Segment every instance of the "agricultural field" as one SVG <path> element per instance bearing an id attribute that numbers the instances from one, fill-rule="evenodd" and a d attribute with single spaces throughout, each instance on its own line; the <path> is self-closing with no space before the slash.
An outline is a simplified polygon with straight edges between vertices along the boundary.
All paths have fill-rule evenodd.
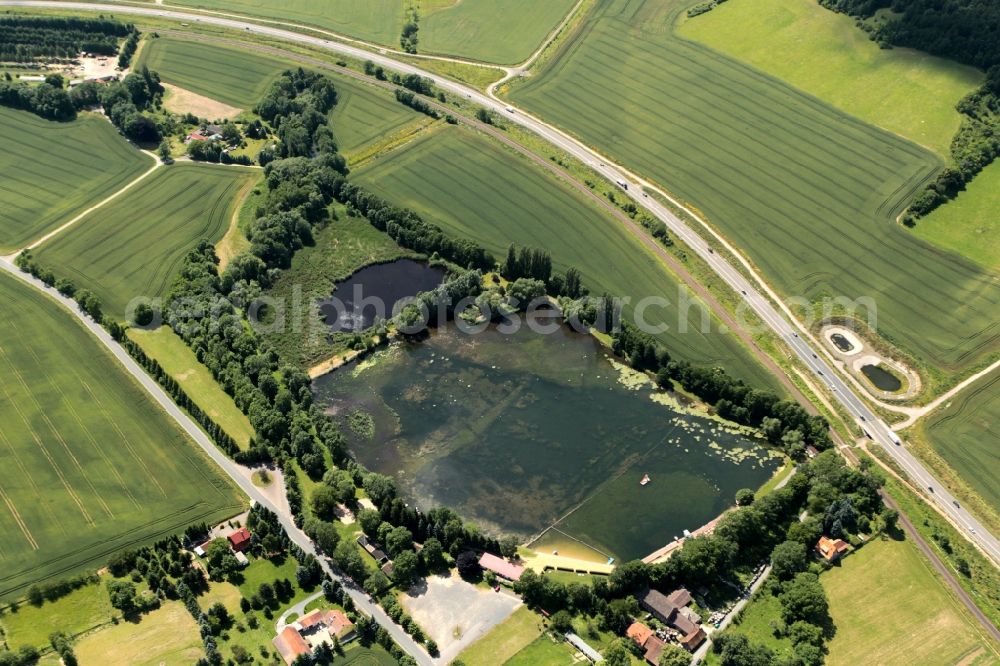
<path id="1" fill-rule="evenodd" d="M 917 239 L 894 221 L 911 197 L 944 163 L 934 153 L 855 118 L 723 54 L 677 36 L 673 31 L 677 17 L 690 3 L 675 1 L 604 0 L 541 72 L 509 93 L 516 103 L 570 131 L 693 204 L 748 255 L 765 277 L 787 296 L 803 297 L 814 303 L 830 297 L 871 298 L 877 306 L 877 332 L 910 355 L 924 360 L 938 374 L 967 370 L 998 349 L 1000 333 L 992 314 L 1000 310 L 1000 283 L 973 263 Z"/>
<path id="2" fill-rule="evenodd" d="M 260 100 L 273 79 L 291 65 L 281 60 L 257 53 L 252 53 L 196 41 L 162 37 L 146 41 L 137 58 L 137 66 L 146 66 L 160 74 L 162 81 L 240 109 L 250 109 Z"/>
<path id="3" fill-rule="evenodd" d="M 7 254 L 25 246 L 68 221 L 81 211 L 109 196 L 153 165 L 153 160 L 135 149 L 119 136 L 111 124 L 96 114 L 83 114 L 72 122 L 56 122 L 42 119 L 28 112 L 0 107 L 0 140 L 5 148 L 0 158 L 0 170 L 4 175 L 0 188 L 0 254 Z"/>
<path id="4" fill-rule="evenodd" d="M 578 193 L 535 166 L 477 134 L 456 126 L 425 134 L 401 148 L 356 170 L 354 177 L 371 190 L 398 205 L 409 207 L 449 232 L 476 240 L 501 258 L 511 242 L 550 250 L 554 265 L 559 271 L 575 265 L 592 292 L 633 297 L 633 304 L 645 296 L 664 296 L 677 303 L 678 281 L 645 247 L 617 222 Z M 722 365 L 733 375 L 761 385 L 774 386 L 773 381 L 734 338 L 717 333 L 718 324 L 713 321 L 711 332 L 702 333 L 699 307 L 691 310 L 692 321 L 687 333 L 677 332 L 677 313 L 656 307 L 646 311 L 648 322 L 670 324 L 670 331 L 660 336 L 673 355 L 703 365 Z"/>
<path id="5" fill-rule="evenodd" d="M 949 145 L 962 120 L 954 104 L 982 83 L 983 75 L 978 70 L 910 49 L 882 49 L 857 27 L 853 18 L 827 10 L 813 0 L 753 0 L 746 2 L 726 2 L 709 12 L 693 18 L 683 18 L 677 29 L 678 35 L 701 43 L 759 69 L 831 104 L 841 110 L 927 147 L 946 160 L 950 157 Z"/>
<path id="6" fill-rule="evenodd" d="M 917 223 L 912 232 L 918 237 L 952 251 L 957 252 L 996 274 L 1000 272 L 1000 243 L 996 242 L 1000 229 L 1000 217 L 997 213 L 1000 208 L 1000 162 L 995 162 L 982 171 L 957 198 L 938 208 Z"/>
<path id="7" fill-rule="evenodd" d="M 167 601 L 159 608 L 142 617 L 138 623 L 126 622 L 104 628 L 79 640 L 73 648 L 80 664 L 104 664 L 108 666 L 159 666 L 163 664 L 192 664 L 205 654 L 197 623 L 180 601 Z"/>
<path id="8" fill-rule="evenodd" d="M 345 79 L 334 78 L 339 95 L 337 103 L 328 115 L 330 127 L 333 131 L 340 151 L 349 160 L 377 140 L 405 131 L 411 127 L 416 128 L 429 122 L 429 118 L 397 102 L 390 93 L 358 83 L 349 82 Z"/>
<path id="9" fill-rule="evenodd" d="M 138 344 L 149 357 L 156 360 L 171 377 L 176 380 L 190 398 L 228 434 L 233 438 L 242 449 L 247 449 L 254 432 L 249 420 L 237 406 L 231 397 L 223 391 L 210 372 L 197 358 L 191 348 L 167 325 L 154 330 L 145 330 L 137 328 L 128 328 L 127 335 Z"/>
<path id="10" fill-rule="evenodd" d="M 185 256 L 200 240 L 217 241 L 226 233 L 233 215 L 237 194 L 258 175 L 251 169 L 200 164 L 175 164 L 161 169 L 117 199 L 82 219 L 75 225 L 41 246 L 36 254 L 39 261 L 59 276 L 69 278 L 79 288 L 89 289 L 100 297 L 106 314 L 122 320 L 126 319 L 129 302 L 138 297 L 156 298 L 164 295 Z"/>
<path id="11" fill-rule="evenodd" d="M 0 468 L 0 532 L 6 536 L 0 543 L 0 599 L 19 598 L 30 584 L 98 567 L 112 552 L 154 540 L 200 520 L 212 522 L 239 512 L 241 504 L 234 488 L 81 326 L 46 297 L 9 277 L 0 276 L 0 297 L 7 315 L 0 318 L 0 363 L 7 379 L 0 387 L 0 446 L 7 464 Z"/>
<path id="12" fill-rule="evenodd" d="M 294 22 L 326 29 L 349 37 L 391 46 L 398 46 L 403 23 L 403 2 L 399 0 L 329 0 L 319 3 L 314 0 L 180 0 L 175 4 L 231 13 L 238 13 L 272 19 L 282 22 Z"/>
<path id="13" fill-rule="evenodd" d="M 941 409 L 930 416 L 918 427 L 922 435 L 932 446 L 993 509 L 1000 513 L 1000 490 L 997 480 L 1000 475 L 1000 460 L 997 453 L 1000 448 L 1000 430 L 997 425 L 1000 420 L 1000 376 L 995 372 L 960 393 Z"/>
<path id="14" fill-rule="evenodd" d="M 440 53 L 481 61 L 505 65 L 513 65 L 526 61 L 576 4 L 576 0 L 547 0 L 543 2 L 532 0 L 421 0 L 418 51 Z"/>
<path id="15" fill-rule="evenodd" d="M 932 666 L 955 664 L 978 665 L 995 664 L 1000 658 L 998 647 L 982 636 L 979 627 L 930 569 L 912 543 L 888 540 L 872 542 L 820 577 L 829 600 L 830 613 L 837 630 L 828 647 L 827 665 L 838 666 L 865 663 L 906 666 L 917 663 Z"/>

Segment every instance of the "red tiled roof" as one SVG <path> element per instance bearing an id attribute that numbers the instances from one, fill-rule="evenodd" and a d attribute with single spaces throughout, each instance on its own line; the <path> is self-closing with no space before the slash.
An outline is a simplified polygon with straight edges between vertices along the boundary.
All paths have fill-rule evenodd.
<path id="1" fill-rule="evenodd" d="M 492 571 L 498 575 L 508 580 L 515 581 L 519 580 L 524 571 L 524 567 L 513 564 L 501 558 L 489 553 L 484 553 L 479 560 L 480 565 L 485 569 Z"/>
<path id="2" fill-rule="evenodd" d="M 831 539 L 825 536 L 821 536 L 816 546 L 816 551 L 824 558 L 829 561 L 837 559 L 850 548 L 849 544 L 841 539 Z"/>
<path id="3" fill-rule="evenodd" d="M 691 651 L 696 650 L 706 638 L 706 632 L 700 627 L 697 628 L 684 636 L 680 641 L 682 646 Z"/>
<path id="4" fill-rule="evenodd" d="M 627 637 L 633 640 L 637 645 L 644 646 L 647 640 L 653 635 L 653 631 L 649 627 L 642 623 L 638 622 L 633 622 L 627 629 L 626 633 Z"/>
<path id="5" fill-rule="evenodd" d="M 228 539 L 233 549 L 240 550 L 250 543 L 251 533 L 244 527 L 237 530 L 229 535 Z"/>
<path id="6" fill-rule="evenodd" d="M 659 661 L 663 651 L 665 644 L 663 640 L 656 636 L 652 636 L 648 640 L 645 645 L 646 650 L 644 655 L 644 659 L 653 666 L 659 666 Z"/>
<path id="7" fill-rule="evenodd" d="M 309 646 L 294 627 L 290 626 L 286 626 L 279 635 L 274 638 L 272 642 L 273 644 L 287 664 L 292 664 L 298 657 L 311 651 Z"/>

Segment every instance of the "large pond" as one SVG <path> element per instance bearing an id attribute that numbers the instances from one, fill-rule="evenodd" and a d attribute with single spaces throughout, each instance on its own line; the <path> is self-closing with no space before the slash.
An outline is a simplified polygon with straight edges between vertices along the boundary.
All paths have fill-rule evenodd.
<path id="1" fill-rule="evenodd" d="M 892 392 L 898 392 L 902 387 L 902 383 L 899 378 L 888 371 L 880 365 L 869 364 L 861 367 L 861 371 L 875 387 L 883 391 Z"/>
<path id="2" fill-rule="evenodd" d="M 656 391 L 646 377 L 612 361 L 594 338 L 564 329 L 547 336 L 526 330 L 507 336 L 492 328 L 473 336 L 450 329 L 421 342 L 397 343 L 358 364 L 349 365 L 314 382 L 318 401 L 329 413 L 342 419 L 356 457 L 370 469 L 395 476 L 408 498 L 423 510 L 447 504 L 481 527 L 527 537 L 544 533 L 545 547 L 592 559 L 642 557 L 709 521 L 732 504 L 737 489 L 759 487 L 775 471 L 781 458 L 729 424 L 688 412 L 672 396 Z M 359 407 L 373 416 L 366 420 Z"/>
<path id="3" fill-rule="evenodd" d="M 443 269 L 409 259 L 400 259 L 393 262 L 368 266 L 358 271 L 347 279 L 336 284 L 331 298 L 320 302 L 319 309 L 324 322 L 334 332 L 346 332 L 365 329 L 373 325 L 377 318 L 387 319 L 392 316 L 393 308 L 398 301 L 424 291 L 429 291 L 441 284 L 446 274 Z"/>

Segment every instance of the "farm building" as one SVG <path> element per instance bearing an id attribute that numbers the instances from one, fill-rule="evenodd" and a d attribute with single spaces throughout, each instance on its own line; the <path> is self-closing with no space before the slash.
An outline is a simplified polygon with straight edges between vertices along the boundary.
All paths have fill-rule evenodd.
<path id="1" fill-rule="evenodd" d="M 680 640 L 681 645 L 690 651 L 695 650 L 706 639 L 706 634 L 700 626 L 700 617 L 692 610 L 686 607 L 691 603 L 692 597 L 686 588 L 679 588 L 667 596 L 656 590 L 648 589 L 639 597 L 640 605 L 662 622 L 678 631 L 683 636 Z"/>
<path id="2" fill-rule="evenodd" d="M 639 622 L 633 622 L 628 628 L 626 632 L 627 637 L 634 641 L 637 645 L 645 650 L 644 659 L 653 666 L 659 666 L 659 660 L 662 653 L 665 642 L 660 638 L 654 634 L 653 630 L 644 624 Z"/>
<path id="3" fill-rule="evenodd" d="M 252 535 L 245 527 L 242 527 L 230 534 L 227 537 L 231 547 L 234 552 L 241 552 L 250 546 Z"/>
<path id="4" fill-rule="evenodd" d="M 380 546 L 363 535 L 357 538 L 357 542 L 380 566 L 388 561 L 388 556 L 381 550 Z"/>
<path id="5" fill-rule="evenodd" d="M 311 652 L 323 642 L 332 646 L 335 637 L 339 643 L 348 642 L 355 637 L 354 625 L 341 610 L 325 610 L 315 609 L 295 622 L 285 626 L 271 642 L 289 666 L 303 655 Z"/>
<path id="6" fill-rule="evenodd" d="M 590 661 L 593 663 L 599 662 L 603 660 L 602 655 L 584 641 L 582 638 L 574 633 L 570 632 L 565 635 L 567 641 L 572 645 Z"/>
<path id="7" fill-rule="evenodd" d="M 828 562 L 835 562 L 847 552 L 850 548 L 849 544 L 841 539 L 831 539 L 825 536 L 821 536 L 815 548 L 816 553 Z"/>
<path id="8" fill-rule="evenodd" d="M 502 578 L 513 582 L 519 580 L 524 571 L 524 567 L 513 563 L 489 553 L 483 553 L 479 561 L 480 566 L 484 569 L 491 571 Z"/>

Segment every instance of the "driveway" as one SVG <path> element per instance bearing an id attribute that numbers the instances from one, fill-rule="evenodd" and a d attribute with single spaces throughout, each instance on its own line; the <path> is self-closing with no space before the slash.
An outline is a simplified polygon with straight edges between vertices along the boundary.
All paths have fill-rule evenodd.
<path id="1" fill-rule="evenodd" d="M 522 604 L 519 598 L 505 591 L 498 592 L 469 584 L 452 571 L 451 575 L 431 576 L 400 596 L 400 602 L 425 633 L 437 643 L 441 654 L 439 663 L 450 663 L 462 651 L 512 614 Z"/>

